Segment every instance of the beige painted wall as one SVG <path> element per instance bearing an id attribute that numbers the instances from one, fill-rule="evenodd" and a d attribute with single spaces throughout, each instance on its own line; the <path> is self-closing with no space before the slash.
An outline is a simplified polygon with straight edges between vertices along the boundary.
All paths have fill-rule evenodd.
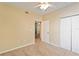
<path id="1" fill-rule="evenodd" d="M 25 11 L 17 7 L 9 5 L 4 4 L 0 4 L 0 52 L 5 51 L 10 49 L 14 49 L 14 48 L 26 45 L 34 43 L 35 37 L 35 31 L 34 33 L 35 29 L 34 26 L 35 26 L 34 22 L 35 24 L 35 20 L 36 14 L 33 13 L 29 11 L 29 14 L 25 14 Z"/>
<path id="2" fill-rule="evenodd" d="M 60 45 L 60 38 L 59 40 L 60 36 L 59 33 L 60 35 L 60 21 L 61 17 L 69 16 L 70 15 L 79 14 L 79 3 L 74 3 L 74 4 L 67 6 L 63 8 L 57 10 L 53 12 L 49 13 L 45 15 L 43 15 L 43 20 L 49 20 L 50 22 L 49 26 L 50 24 L 50 40 L 51 44 L 58 46 Z"/>

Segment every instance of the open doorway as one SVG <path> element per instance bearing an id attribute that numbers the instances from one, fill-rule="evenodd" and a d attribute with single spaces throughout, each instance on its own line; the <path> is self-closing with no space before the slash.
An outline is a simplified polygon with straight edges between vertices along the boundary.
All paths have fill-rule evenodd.
<path id="1" fill-rule="evenodd" d="M 39 39 L 40 40 L 44 42 L 49 43 L 49 20 L 44 20 L 46 21 L 35 21 L 35 41 L 37 42 L 38 41 L 39 43 Z"/>
<path id="2" fill-rule="evenodd" d="M 39 21 L 35 21 L 35 42 L 37 39 L 41 40 L 41 22 Z"/>

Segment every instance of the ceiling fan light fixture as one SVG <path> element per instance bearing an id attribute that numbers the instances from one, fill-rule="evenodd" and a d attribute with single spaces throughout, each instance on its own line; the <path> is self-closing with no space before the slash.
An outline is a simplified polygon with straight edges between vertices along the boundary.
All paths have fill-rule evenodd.
<path id="1" fill-rule="evenodd" d="M 48 4 L 48 2 L 45 2 L 41 4 L 40 7 L 41 10 L 45 10 L 52 5 Z"/>
<path id="2" fill-rule="evenodd" d="M 47 2 L 39 2 L 41 3 L 37 5 L 34 7 L 39 7 L 40 9 L 44 11 L 48 8 L 52 6 L 52 5 Z"/>

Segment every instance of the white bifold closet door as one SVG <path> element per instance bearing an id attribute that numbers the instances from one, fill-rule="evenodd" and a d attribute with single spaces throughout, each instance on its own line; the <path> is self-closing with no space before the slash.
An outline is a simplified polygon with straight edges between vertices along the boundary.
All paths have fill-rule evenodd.
<path id="1" fill-rule="evenodd" d="M 66 49 L 71 50 L 74 52 L 75 52 L 79 53 L 79 15 L 75 16 L 73 16 L 65 18 L 62 18 L 60 21 L 60 45 L 61 47 Z"/>
<path id="2" fill-rule="evenodd" d="M 60 44 L 61 48 L 68 49 L 66 50 L 71 50 L 71 18 L 62 18 L 60 21 Z"/>
<path id="3" fill-rule="evenodd" d="M 72 51 L 79 53 L 79 15 L 77 16 L 72 17 Z"/>

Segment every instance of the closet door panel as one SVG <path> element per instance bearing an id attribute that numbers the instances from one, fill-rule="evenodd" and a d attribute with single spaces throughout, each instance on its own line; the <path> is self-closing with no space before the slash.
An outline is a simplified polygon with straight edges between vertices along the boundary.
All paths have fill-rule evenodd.
<path id="1" fill-rule="evenodd" d="M 73 17 L 72 18 L 72 51 L 79 53 L 79 16 L 75 16 Z"/>
<path id="2" fill-rule="evenodd" d="M 68 49 L 66 50 L 71 50 L 71 18 L 63 18 L 62 20 L 61 18 L 60 25 L 60 44 L 61 48 Z"/>

